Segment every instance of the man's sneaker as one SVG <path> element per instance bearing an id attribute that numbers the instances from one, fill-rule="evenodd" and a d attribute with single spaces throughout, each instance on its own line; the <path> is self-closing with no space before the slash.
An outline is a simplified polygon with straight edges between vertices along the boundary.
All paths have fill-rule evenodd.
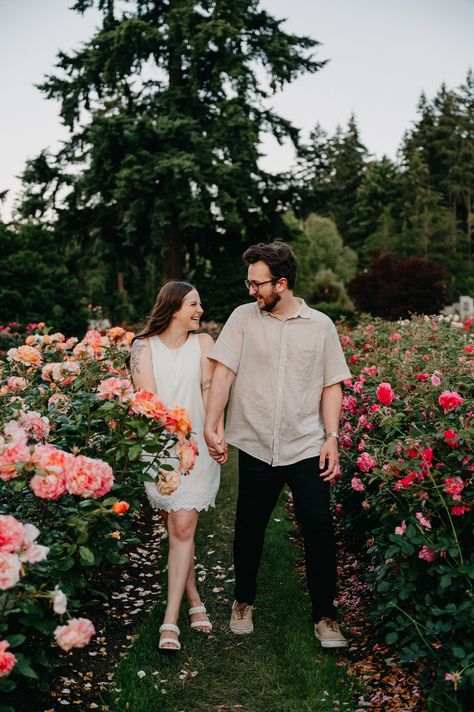
<path id="1" fill-rule="evenodd" d="M 254 629 L 252 616 L 253 608 L 251 605 L 244 602 L 240 603 L 234 600 L 229 626 L 231 631 L 236 634 L 247 634 L 252 633 Z"/>
<path id="2" fill-rule="evenodd" d="M 342 634 L 336 621 L 326 617 L 317 622 L 314 626 L 315 637 L 319 640 L 323 648 L 340 648 L 347 647 L 348 643 Z"/>

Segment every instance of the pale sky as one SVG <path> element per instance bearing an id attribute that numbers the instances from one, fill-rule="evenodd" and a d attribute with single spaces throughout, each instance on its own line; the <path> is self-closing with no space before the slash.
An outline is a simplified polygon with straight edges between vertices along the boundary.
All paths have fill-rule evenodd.
<path id="1" fill-rule="evenodd" d="M 325 0 L 261 0 L 261 5 L 275 16 L 288 19 L 284 29 L 291 32 L 310 35 L 322 43 L 317 58 L 332 60 L 323 70 L 300 78 L 273 99 L 272 106 L 302 130 L 306 137 L 317 121 L 331 134 L 338 124 L 345 125 L 351 112 L 355 113 L 363 141 L 373 155 L 394 157 L 403 134 L 415 119 L 417 101 L 422 90 L 431 98 L 443 81 L 452 89 L 463 82 L 469 67 L 474 68 L 474 0 Z M 35 87 L 53 68 L 57 51 L 61 49 L 68 52 L 90 37 L 100 17 L 94 9 L 82 16 L 68 9 L 73 0 L 0 0 L 0 192 L 10 189 L 8 199 L 0 214 L 5 220 L 9 217 L 14 196 L 19 187 L 17 177 L 24 168 L 25 161 L 45 148 L 55 150 L 67 135 L 58 118 L 58 104 L 45 99 Z M 264 169 L 275 171 L 290 167 L 293 156 L 289 146 L 280 147 L 272 140 L 264 140 Z"/>

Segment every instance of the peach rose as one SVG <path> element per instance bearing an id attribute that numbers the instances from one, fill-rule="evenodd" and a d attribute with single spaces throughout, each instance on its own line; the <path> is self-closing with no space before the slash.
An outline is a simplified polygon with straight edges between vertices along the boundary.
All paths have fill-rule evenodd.
<path id="1" fill-rule="evenodd" d="M 180 486 L 181 478 L 178 472 L 174 472 L 170 474 L 161 473 L 162 477 L 158 480 L 156 484 L 156 488 L 161 496 L 166 496 L 170 495 Z"/>
<path id="2" fill-rule="evenodd" d="M 9 349 L 7 353 L 7 359 L 28 366 L 40 367 L 42 361 L 42 357 L 39 351 L 35 347 L 27 345 L 19 346 L 21 347 Z"/>
<path id="3" fill-rule="evenodd" d="M 36 526 L 30 523 L 28 523 L 23 525 L 23 531 L 24 541 L 22 546 L 18 553 L 20 561 L 32 564 L 42 561 L 46 558 L 49 552 L 49 547 L 37 544 L 36 540 L 40 532 Z"/>
<path id="4" fill-rule="evenodd" d="M 126 334 L 125 330 L 121 327 L 112 327 L 107 331 L 107 335 L 109 339 L 113 341 L 121 338 Z"/>
<path id="5" fill-rule="evenodd" d="M 195 459 L 198 452 L 197 442 L 193 440 L 188 441 L 184 440 L 177 445 L 176 452 L 179 462 L 179 472 L 184 475 L 188 474 L 195 464 Z"/>
<path id="6" fill-rule="evenodd" d="M 31 480 L 29 486 L 36 496 L 43 499 L 56 500 L 63 496 L 66 492 L 66 479 L 63 473 L 59 474 L 48 474 L 50 475 L 35 474 Z"/>
<path id="7" fill-rule="evenodd" d="M 95 628 L 90 620 L 83 618 L 73 618 L 69 620 L 67 625 L 57 627 L 54 633 L 57 644 L 64 650 L 68 651 L 74 648 L 82 648 L 89 644 L 90 640 L 95 633 Z"/>
<path id="8" fill-rule="evenodd" d="M 13 553 L 0 553 L 0 589 L 5 590 L 10 588 L 16 585 L 20 578 L 21 562 L 18 556 Z"/>
<path id="9" fill-rule="evenodd" d="M 5 553 L 9 553 L 16 552 L 22 545 L 24 541 L 23 526 L 16 518 L 10 515 L 0 515 L 0 552 Z"/>

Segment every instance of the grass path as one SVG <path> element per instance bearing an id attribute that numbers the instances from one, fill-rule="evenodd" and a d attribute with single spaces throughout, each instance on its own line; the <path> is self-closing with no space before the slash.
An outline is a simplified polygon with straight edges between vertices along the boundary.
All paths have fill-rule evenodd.
<path id="1" fill-rule="evenodd" d="M 241 637 L 229 633 L 228 622 L 233 590 L 232 551 L 233 523 L 237 484 L 235 451 L 223 470 L 221 490 L 216 508 L 202 515 L 196 541 L 198 571 L 204 580 L 199 586 L 214 626 L 213 634 L 207 637 L 190 630 L 187 618 L 187 608 L 183 602 L 180 621 L 182 648 L 180 655 L 164 656 L 157 652 L 158 629 L 163 617 L 164 602 L 162 597 L 141 625 L 136 642 L 117 668 L 115 682 L 118 690 L 109 701 L 110 712 L 167 712 L 193 712 L 227 710 L 241 710 L 245 712 L 316 712 L 356 709 L 344 667 L 336 665 L 339 659 L 334 653 L 323 651 L 314 637 L 310 617 L 309 600 L 301 588 L 296 571 L 296 552 L 287 535 L 291 530 L 281 500 L 271 519 L 260 570 L 258 599 L 254 614 L 255 634 Z"/>

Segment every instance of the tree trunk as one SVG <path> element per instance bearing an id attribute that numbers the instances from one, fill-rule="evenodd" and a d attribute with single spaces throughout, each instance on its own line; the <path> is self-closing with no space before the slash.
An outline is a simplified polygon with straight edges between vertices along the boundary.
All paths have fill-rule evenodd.
<path id="1" fill-rule="evenodd" d="M 165 250 L 163 264 L 163 283 L 171 279 L 183 280 L 185 267 L 185 259 L 183 238 L 179 228 L 178 217 L 177 213 L 172 215 L 172 219 L 165 232 Z"/>

